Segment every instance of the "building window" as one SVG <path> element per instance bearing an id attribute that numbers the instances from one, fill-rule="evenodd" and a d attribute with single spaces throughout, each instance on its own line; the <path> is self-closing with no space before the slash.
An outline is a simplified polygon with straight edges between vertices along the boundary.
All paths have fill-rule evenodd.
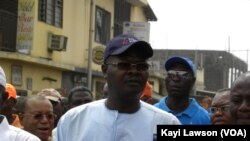
<path id="1" fill-rule="evenodd" d="M 123 33 L 123 22 L 126 21 L 130 21 L 131 13 L 131 5 L 127 2 L 124 0 L 115 0 L 114 15 L 114 36 L 116 36 Z"/>
<path id="2" fill-rule="evenodd" d="M 11 67 L 12 71 L 11 78 L 11 84 L 16 85 L 17 85 L 21 86 L 22 84 L 22 66 L 20 65 L 12 65 L 12 69 Z"/>
<path id="3" fill-rule="evenodd" d="M 105 45 L 110 39 L 110 26 L 111 14 L 105 10 L 97 6 L 96 8 L 95 19 L 95 41 L 97 42 Z"/>
<path id="4" fill-rule="evenodd" d="M 49 24 L 53 25 L 57 27 L 62 27 L 63 11 L 63 0 L 39 0 L 39 20 Z"/>

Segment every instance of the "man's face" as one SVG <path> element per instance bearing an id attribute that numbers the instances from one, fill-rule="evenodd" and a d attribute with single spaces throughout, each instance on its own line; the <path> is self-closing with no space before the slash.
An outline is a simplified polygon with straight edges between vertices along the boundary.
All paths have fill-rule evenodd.
<path id="1" fill-rule="evenodd" d="M 147 64 L 145 59 L 140 58 L 136 53 L 127 51 L 126 54 L 125 54 L 118 56 L 110 56 L 106 64 L 102 66 L 103 72 L 106 78 L 107 78 L 108 86 L 108 98 L 111 99 L 122 102 L 127 102 L 125 103 L 139 101 L 140 95 L 147 81 L 148 75 L 148 64 Z"/>
<path id="2" fill-rule="evenodd" d="M 90 93 L 86 91 L 76 91 L 72 96 L 71 100 L 69 104 L 69 108 L 71 108 L 84 104 L 91 102 L 92 102 L 92 98 Z"/>
<path id="3" fill-rule="evenodd" d="M 249 88 L 250 84 L 250 80 L 248 79 L 249 80 L 245 80 L 238 83 L 233 87 L 232 86 L 231 95 L 231 114 L 236 124 L 245 124 L 250 125 L 250 90 Z"/>
<path id="4" fill-rule="evenodd" d="M 51 134 L 52 130 L 54 127 L 54 117 L 53 108 L 49 100 L 41 100 L 33 99 L 28 101 L 27 100 L 27 105 L 22 118 L 22 122 L 21 122 L 24 127 L 25 130 L 37 136 L 42 140 L 47 140 L 48 138 Z"/>
<path id="5" fill-rule="evenodd" d="M 225 91 L 217 94 L 216 95 L 213 99 L 211 107 L 211 121 L 213 125 L 223 125 L 232 124 L 232 118 L 230 112 L 230 93 L 229 91 Z"/>
<path id="6" fill-rule="evenodd" d="M 177 64 L 175 65 L 174 65 L 168 70 L 167 75 L 165 79 L 165 82 L 168 93 L 169 96 L 176 97 L 188 97 L 191 90 L 194 84 L 195 80 L 195 79 L 192 75 L 191 70 L 188 69 L 185 65 L 181 64 Z"/>

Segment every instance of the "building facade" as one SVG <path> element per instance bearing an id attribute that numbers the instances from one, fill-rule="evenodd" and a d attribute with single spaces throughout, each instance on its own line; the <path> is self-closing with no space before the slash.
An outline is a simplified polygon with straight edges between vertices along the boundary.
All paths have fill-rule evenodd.
<path id="1" fill-rule="evenodd" d="M 82 85 L 89 87 L 96 96 L 101 93 L 105 81 L 102 75 L 101 68 L 103 53 L 106 44 L 112 37 L 122 33 L 123 21 L 140 22 L 156 21 L 157 19 L 149 5 L 147 0 L 10 0 L 0 0 L 0 64 L 5 70 L 8 82 L 13 84 L 16 88 L 19 95 L 30 95 L 35 93 L 43 88 L 62 88 L 69 90 L 75 86 Z"/>

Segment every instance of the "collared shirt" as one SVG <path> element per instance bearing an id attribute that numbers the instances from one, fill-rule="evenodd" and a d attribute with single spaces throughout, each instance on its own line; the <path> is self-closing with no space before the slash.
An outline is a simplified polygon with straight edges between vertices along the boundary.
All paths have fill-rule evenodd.
<path id="1" fill-rule="evenodd" d="M 39 141 L 41 140 L 37 137 L 28 132 L 21 129 L 13 126 L 9 124 L 6 118 L 4 116 L 4 118 L 0 124 L 0 129 L 1 141 Z M 0 116 L 3 117 L 1 114 Z"/>
<path id="2" fill-rule="evenodd" d="M 163 110 L 173 114 L 176 116 L 183 125 L 210 125 L 211 123 L 210 116 L 208 112 L 198 104 L 194 98 L 190 98 L 190 103 L 189 105 L 184 111 L 177 113 L 169 108 L 166 104 L 166 101 L 168 97 L 163 97 L 159 102 L 154 105 L 155 106 Z"/>
<path id="3" fill-rule="evenodd" d="M 180 124 L 179 120 L 173 115 L 144 102 L 140 101 L 141 107 L 137 112 L 129 114 L 127 113 L 120 113 L 116 110 L 112 110 L 108 109 L 105 105 L 105 99 L 78 106 L 70 110 L 62 116 L 57 126 L 56 136 L 58 141 L 105 141 L 152 141 L 157 129 L 157 124 L 167 124 L 165 125 L 174 124 Z"/>

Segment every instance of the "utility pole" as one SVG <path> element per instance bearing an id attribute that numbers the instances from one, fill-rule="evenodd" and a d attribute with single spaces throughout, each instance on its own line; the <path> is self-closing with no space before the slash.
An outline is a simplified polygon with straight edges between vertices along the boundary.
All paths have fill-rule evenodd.
<path id="1" fill-rule="evenodd" d="M 194 66 L 195 71 L 194 74 L 195 72 L 194 76 L 195 75 L 197 79 L 197 72 L 198 58 L 198 51 L 196 48 L 195 53 L 194 62 L 195 68 Z M 194 94 L 196 97 L 197 93 L 197 88 L 195 83 L 194 88 Z"/>
<path id="2" fill-rule="evenodd" d="M 88 73 L 87 76 L 87 87 L 91 90 L 92 90 L 91 86 L 92 88 L 92 45 L 94 32 L 93 25 L 93 19 L 94 15 L 93 15 L 94 0 L 90 0 L 90 14 L 89 29 L 89 40 L 88 55 L 88 66 L 87 70 L 88 68 L 87 73 Z"/>
<path id="3" fill-rule="evenodd" d="M 249 60 L 248 55 L 249 50 L 247 48 L 246 52 L 247 54 L 246 55 L 247 59 L 246 57 L 247 63 L 247 70 L 249 70 L 249 68 L 248 61 L 249 63 L 248 58 Z"/>

